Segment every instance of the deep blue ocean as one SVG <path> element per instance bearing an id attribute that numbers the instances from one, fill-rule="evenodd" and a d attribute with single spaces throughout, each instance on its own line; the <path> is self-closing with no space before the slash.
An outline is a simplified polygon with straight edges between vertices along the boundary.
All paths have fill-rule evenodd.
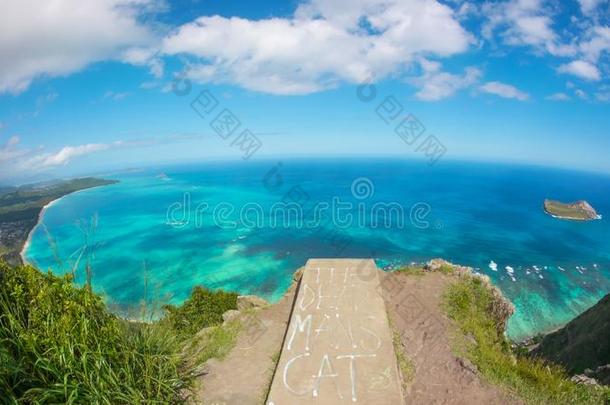
<path id="1" fill-rule="evenodd" d="M 84 265 L 91 264 L 94 286 L 118 312 L 127 312 L 147 301 L 181 303 L 196 285 L 233 290 L 243 294 L 257 294 L 275 302 L 290 285 L 292 273 L 311 257 L 372 257 L 387 270 L 412 262 L 422 262 L 438 256 L 486 274 L 518 308 L 509 323 L 509 336 L 518 339 L 559 326 L 586 309 L 610 291 L 610 176 L 599 174 L 503 164 L 443 162 L 431 167 L 426 162 L 385 159 L 323 159 L 218 163 L 164 167 L 105 175 L 121 181 L 117 184 L 78 192 L 60 199 L 48 209 L 34 231 L 26 259 L 41 268 L 64 274 L 75 268 L 78 282 L 84 281 Z M 555 219 L 542 212 L 544 198 L 571 201 L 586 199 L 604 216 L 601 220 L 582 222 Z"/>

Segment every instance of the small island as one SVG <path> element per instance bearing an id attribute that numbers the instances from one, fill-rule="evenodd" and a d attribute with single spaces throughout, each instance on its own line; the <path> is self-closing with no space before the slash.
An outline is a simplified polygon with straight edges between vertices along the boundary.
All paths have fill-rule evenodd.
<path id="1" fill-rule="evenodd" d="M 544 209 L 546 213 L 556 218 L 564 219 L 585 221 L 598 219 L 602 218 L 588 202 L 583 200 L 571 203 L 564 203 L 557 201 L 545 199 L 544 204 Z"/>
<path id="2" fill-rule="evenodd" d="M 117 180 L 110 180 L 88 177 L 69 180 L 41 183 L 16 187 L 8 187 L 0 189 L 0 258 L 13 265 L 20 264 L 21 260 L 20 254 L 32 230 L 36 225 L 43 210 L 46 206 L 57 199 L 73 192 L 94 187 L 117 183 Z"/>

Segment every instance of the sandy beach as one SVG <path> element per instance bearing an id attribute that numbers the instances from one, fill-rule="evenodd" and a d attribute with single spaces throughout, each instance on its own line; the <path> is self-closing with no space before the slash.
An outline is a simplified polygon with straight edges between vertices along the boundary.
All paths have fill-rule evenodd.
<path id="1" fill-rule="evenodd" d="M 47 209 L 53 205 L 63 197 L 63 196 L 51 201 L 43 206 L 38 216 L 37 222 L 35 226 L 29 231 L 28 236 L 20 252 L 20 256 L 24 264 L 28 263 L 27 262 L 25 254 L 31 242 L 32 235 L 35 230 L 39 225 Z"/>
<path id="2" fill-rule="evenodd" d="M 25 242 L 20 252 L 20 256 L 24 264 L 28 262 L 25 257 L 25 252 L 26 252 L 31 242 L 31 238 L 35 230 L 41 222 L 47 209 L 54 205 L 60 200 L 65 197 L 69 195 L 73 195 L 82 192 L 96 188 L 102 186 L 96 186 L 92 187 L 89 187 L 74 191 L 64 195 L 51 201 L 43 206 L 38 216 L 37 222 L 35 226 L 31 229 Z"/>

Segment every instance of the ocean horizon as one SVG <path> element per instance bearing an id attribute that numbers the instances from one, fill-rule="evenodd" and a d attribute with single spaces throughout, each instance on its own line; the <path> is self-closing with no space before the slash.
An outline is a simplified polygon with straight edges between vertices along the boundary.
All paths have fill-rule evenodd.
<path id="1" fill-rule="evenodd" d="M 145 302 L 182 303 L 195 285 L 258 295 L 276 303 L 292 282 L 292 274 L 311 257 L 373 257 L 379 266 L 389 271 L 411 263 L 422 263 L 437 257 L 469 267 L 489 277 L 517 307 L 508 324 L 508 335 L 517 340 L 559 327 L 598 301 L 610 288 L 610 223 L 610 175 L 503 163 L 443 162 L 430 167 L 425 161 L 382 158 L 353 158 L 349 159 L 304 159 L 174 165 L 111 174 L 119 183 L 69 194 L 46 208 L 23 254 L 27 262 L 61 275 L 76 267 L 76 282 L 84 282 L 86 264 L 92 268 L 94 289 L 103 294 L 116 311 L 124 315 Z M 588 200 L 603 218 L 586 222 L 560 220 L 543 213 L 542 204 L 545 197 L 563 201 Z M 296 202 L 306 219 L 287 217 L 278 218 L 273 208 L 282 202 Z M 329 207 L 323 215 L 315 216 L 325 205 Z M 334 213 L 341 208 L 343 219 Z"/>

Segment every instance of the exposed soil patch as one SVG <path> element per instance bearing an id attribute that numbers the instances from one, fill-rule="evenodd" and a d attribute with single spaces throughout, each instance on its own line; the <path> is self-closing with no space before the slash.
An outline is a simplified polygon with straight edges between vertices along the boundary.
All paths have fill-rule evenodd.
<path id="1" fill-rule="evenodd" d="M 200 378 L 196 385 L 195 394 L 190 403 L 205 405 L 258 405 L 263 403 L 268 389 L 286 330 L 295 293 L 295 284 L 279 302 L 262 309 L 247 311 L 241 315 L 242 329 L 239 334 L 236 345 L 230 353 L 221 361 L 214 359 L 207 362 L 205 368 L 206 374 Z"/>
<path id="2" fill-rule="evenodd" d="M 441 308 L 444 291 L 454 278 L 441 272 L 426 272 L 420 275 L 400 273 L 384 273 L 380 275 L 382 291 L 391 323 L 405 357 L 413 369 L 405 386 L 405 399 L 407 404 L 523 404 L 520 400 L 513 398 L 502 390 L 483 381 L 472 363 L 455 355 L 451 348 L 451 337 L 457 330 Z M 280 302 L 265 308 L 240 314 L 256 321 L 246 320 L 244 329 L 240 332 L 236 346 L 223 361 L 211 360 L 206 364 L 206 374 L 201 377 L 191 403 L 209 405 L 263 405 L 271 381 L 288 323 L 296 289 L 296 283 Z"/>
<path id="3" fill-rule="evenodd" d="M 382 286 L 389 316 L 395 330 L 400 336 L 400 342 L 406 356 L 413 363 L 414 375 L 405 390 L 406 402 L 412 404 L 520 404 L 521 402 L 510 397 L 499 389 L 481 380 L 474 365 L 467 360 L 455 356 L 451 349 L 451 336 L 455 329 L 451 322 L 445 315 L 441 307 L 443 294 L 446 288 L 452 280 L 451 276 L 436 272 L 432 272 L 422 275 L 409 275 L 402 273 L 387 273 L 383 275 Z"/>

